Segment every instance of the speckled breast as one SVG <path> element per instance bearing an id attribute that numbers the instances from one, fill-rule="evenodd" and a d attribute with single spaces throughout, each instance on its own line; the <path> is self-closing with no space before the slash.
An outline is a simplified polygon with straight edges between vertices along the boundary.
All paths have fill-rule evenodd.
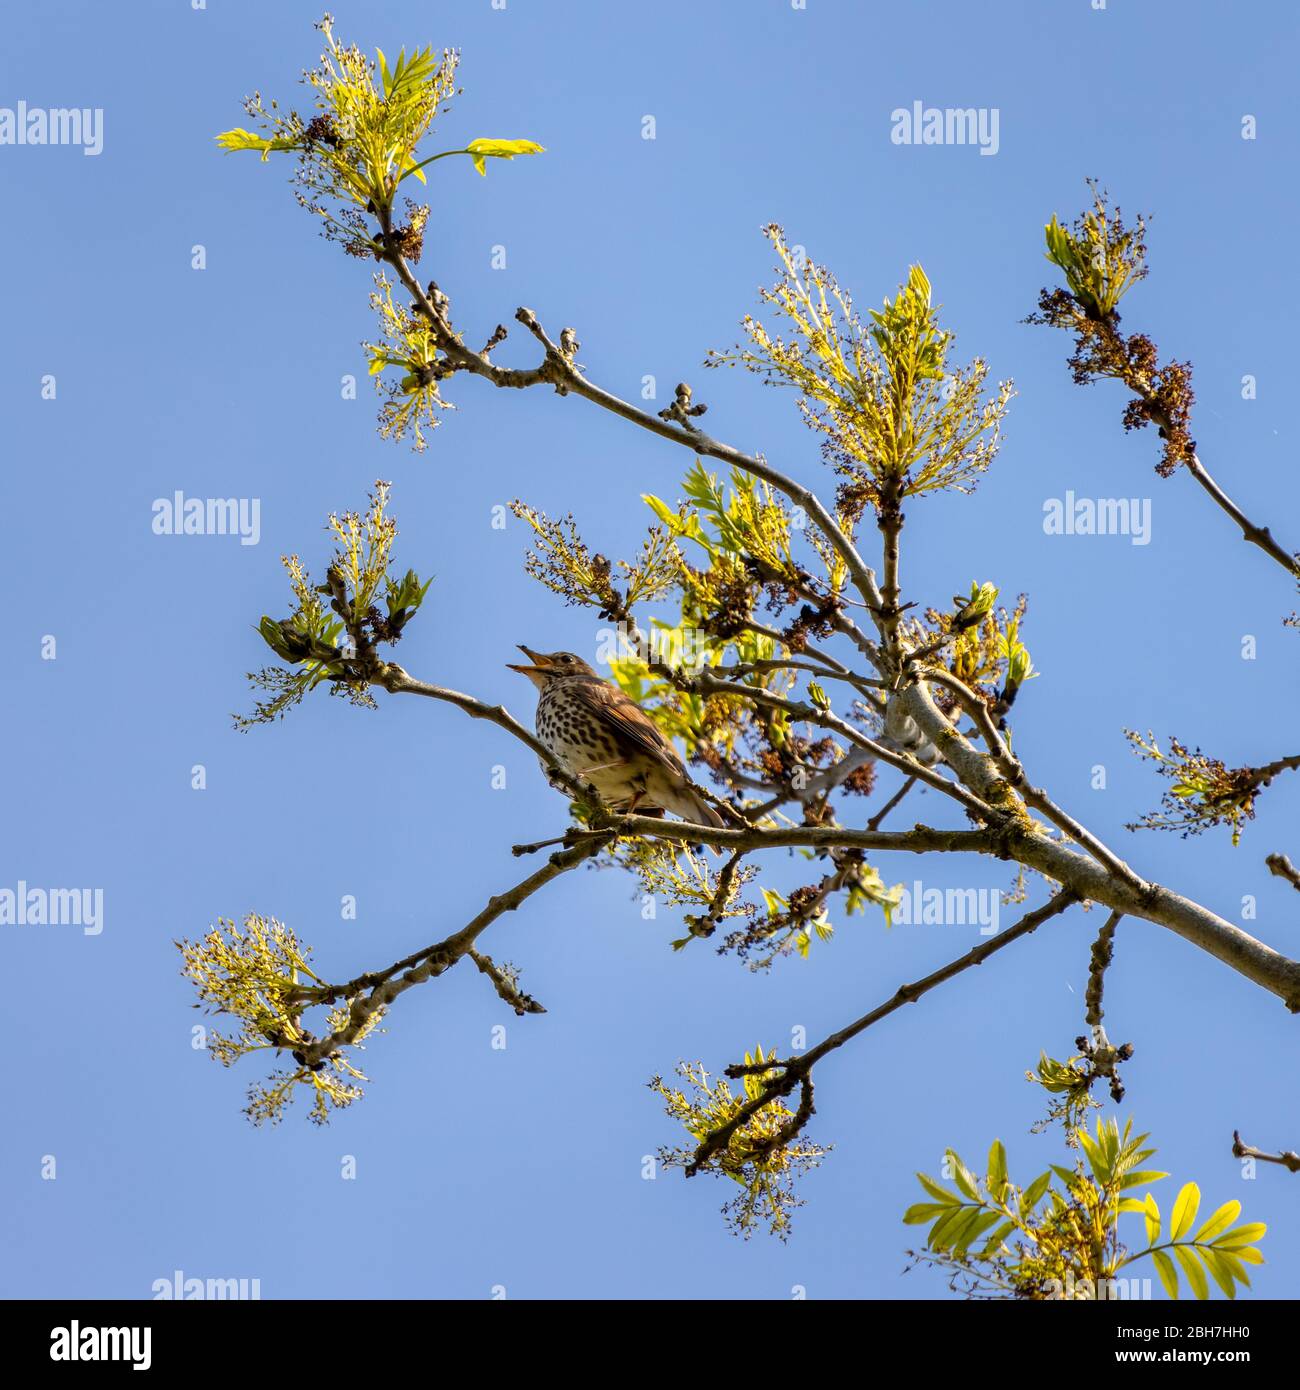
<path id="1" fill-rule="evenodd" d="M 570 774 L 587 776 L 604 798 L 615 801 L 628 793 L 629 770 L 622 762 L 620 752 L 612 734 L 574 692 L 566 691 L 562 682 L 552 682 L 540 694 L 536 717 L 536 733 Z"/>

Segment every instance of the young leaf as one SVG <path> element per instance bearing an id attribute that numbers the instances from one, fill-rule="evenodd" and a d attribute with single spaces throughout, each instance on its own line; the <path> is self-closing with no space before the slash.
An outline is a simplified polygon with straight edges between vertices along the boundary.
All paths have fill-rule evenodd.
<path id="1" fill-rule="evenodd" d="M 1015 1221 L 1008 1220 L 1003 1222 L 990 1232 L 980 1252 L 981 1258 L 987 1258 L 996 1251 L 1004 1239 L 1016 1229 Z"/>
<path id="2" fill-rule="evenodd" d="M 1104 1186 L 1110 1181 L 1110 1171 L 1104 1153 L 1099 1143 L 1095 1141 L 1084 1131 L 1080 1130 L 1078 1134 L 1079 1141 L 1088 1159 L 1098 1183 Z"/>
<path id="3" fill-rule="evenodd" d="M 1228 1257 L 1211 1249 L 1202 1248 L 1198 1252 L 1207 1269 L 1219 1287 L 1229 1299 L 1236 1299 L 1236 1286 L 1232 1267 L 1229 1262 Z"/>
<path id="4" fill-rule="evenodd" d="M 1005 1149 L 1001 1141 L 995 1139 L 990 1149 L 988 1163 L 988 1190 L 994 1201 L 1000 1201 L 1007 1176 L 1006 1157 Z"/>
<path id="5" fill-rule="evenodd" d="M 1161 1218 L 1158 1205 L 1151 1194 L 1147 1193 L 1145 1199 L 1146 1221 L 1146 1232 L 1149 1246 L 1153 1246 L 1159 1241 L 1161 1232 Z"/>
<path id="6" fill-rule="evenodd" d="M 1198 1252 L 1194 1248 L 1183 1245 L 1175 1245 L 1174 1251 L 1196 1299 L 1204 1301 L 1209 1295 L 1208 1284 L 1205 1273 L 1197 1256 Z"/>
<path id="7" fill-rule="evenodd" d="M 268 159 L 271 152 L 281 152 L 301 148 L 300 142 L 283 137 L 269 138 L 261 136 L 242 128 L 236 128 L 219 134 L 216 138 L 218 145 L 227 152 L 250 150 L 260 151 L 264 162 Z"/>
<path id="8" fill-rule="evenodd" d="M 1191 1230 L 1199 1207 L 1200 1197 L 1199 1190 L 1195 1182 L 1188 1182 L 1181 1190 L 1175 1202 L 1170 1219 L 1170 1237 L 1173 1242 L 1181 1241 Z"/>
<path id="9" fill-rule="evenodd" d="M 919 1172 L 915 1174 L 918 1181 L 926 1191 L 940 1203 L 946 1206 L 956 1206 L 961 1204 L 959 1198 L 926 1175 Z"/>
<path id="10" fill-rule="evenodd" d="M 1178 1282 L 1177 1273 L 1172 1262 L 1167 1254 L 1163 1251 L 1153 1251 L 1151 1255 L 1161 1282 L 1166 1292 L 1171 1299 L 1178 1300 Z"/>
<path id="11" fill-rule="evenodd" d="M 953 1180 L 960 1191 L 972 1202 L 980 1201 L 977 1182 L 973 1175 L 953 1150 L 949 1149 L 945 1154 L 951 1159 L 954 1170 Z"/>
<path id="12" fill-rule="evenodd" d="M 952 1253 L 957 1256 L 963 1256 L 971 1244 L 1001 1220 L 1001 1214 L 996 1211 L 985 1211 L 978 1214 L 964 1229 L 952 1248 Z"/>
<path id="13" fill-rule="evenodd" d="M 903 1217 L 904 1223 L 909 1225 L 922 1224 L 930 1221 L 935 1217 L 949 1210 L 951 1205 L 947 1203 L 922 1203 L 913 1205 L 906 1210 Z"/>
<path id="14" fill-rule="evenodd" d="M 1233 1229 L 1218 1237 L 1213 1243 L 1215 1247 L 1235 1250 L 1239 1247 L 1250 1246 L 1265 1234 L 1267 1227 L 1265 1223 L 1248 1223 Z"/>
<path id="15" fill-rule="evenodd" d="M 1022 1216 L 1031 1212 L 1046 1192 L 1051 1180 L 1052 1174 L 1049 1170 L 1041 1174 L 1025 1189 L 1020 1199 L 1019 1210 Z"/>
<path id="16" fill-rule="evenodd" d="M 968 1227 L 975 1222 L 981 1213 L 979 1207 L 960 1206 L 952 1208 L 936 1222 L 929 1235 L 928 1242 L 933 1249 L 940 1250 L 954 1250 L 961 1242 Z"/>
<path id="17" fill-rule="evenodd" d="M 1141 1170 L 1126 1174 L 1120 1184 L 1120 1190 L 1126 1190 L 1132 1187 L 1160 1180 L 1170 1175 L 1166 1172 L 1154 1170 Z"/>
<path id="18" fill-rule="evenodd" d="M 545 152 L 541 145 L 531 140 L 508 140 L 485 138 L 477 138 L 469 142 L 467 149 L 479 174 L 486 176 L 486 158 L 491 157 L 510 160 L 519 155 L 531 155 Z"/>

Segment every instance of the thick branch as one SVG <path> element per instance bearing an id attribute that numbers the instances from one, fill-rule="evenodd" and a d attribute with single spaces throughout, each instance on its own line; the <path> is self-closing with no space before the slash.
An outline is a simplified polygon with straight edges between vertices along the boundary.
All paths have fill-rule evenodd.
<path id="1" fill-rule="evenodd" d="M 840 556 L 883 635 L 883 600 L 873 572 L 815 494 L 765 463 L 708 437 L 680 420 L 672 422 L 650 415 L 587 381 L 574 364 L 572 334 L 556 346 L 530 311 L 521 309 L 516 315 L 545 349 L 544 363 L 530 371 L 510 371 L 465 348 L 440 310 L 429 299 L 398 251 L 387 256 L 433 329 L 450 363 L 503 387 L 527 387 L 549 381 L 562 394 L 573 392 L 659 437 L 738 468 L 773 485 L 811 517 Z M 1078 895 L 1170 928 L 1285 1000 L 1291 1009 L 1300 1011 L 1300 966 L 1201 906 L 1155 884 L 1143 885 L 1121 861 L 1091 860 L 1041 835 L 1027 832 L 1016 836 L 1015 858 L 1075 890 Z M 989 808 L 1014 817 L 1024 809 L 995 758 L 975 750 L 940 712 L 920 680 L 897 697 L 958 777 L 961 787 L 868 739 L 839 719 L 808 707 L 789 707 L 800 717 L 833 729 L 886 762 L 960 800 L 980 818 L 987 819 Z M 463 696 L 431 689 L 416 692 L 450 699 L 476 717 L 488 717 L 523 740 L 547 761 L 550 755 L 499 706 L 495 710 Z M 1242 531 L 1295 574 L 1296 563 L 1260 529 L 1247 522 Z M 1105 849 L 1072 820 L 1066 832 L 1097 854 Z M 734 693 L 769 704 L 773 699 L 742 685 Z"/>
<path id="2" fill-rule="evenodd" d="M 786 826 L 747 830 L 718 828 L 647 816 L 610 814 L 600 824 L 622 836 L 641 836 L 645 838 L 714 845 L 727 850 L 755 850 L 798 847 L 819 849 L 850 848 L 899 851 L 911 853 L 954 852 L 998 854 L 1002 844 L 997 830 L 939 829 L 917 824 L 912 830 L 889 832 L 836 827 Z"/>
<path id="3" fill-rule="evenodd" d="M 930 668 L 923 672 L 925 679 L 942 684 L 956 693 L 963 708 L 973 719 L 993 758 L 1011 786 L 1027 804 L 1088 851 L 1093 857 L 1140 893 L 1148 887 L 1128 864 L 1053 801 L 1044 790 L 1031 784 L 1020 760 L 1012 753 L 983 701 L 961 680 L 947 672 Z"/>

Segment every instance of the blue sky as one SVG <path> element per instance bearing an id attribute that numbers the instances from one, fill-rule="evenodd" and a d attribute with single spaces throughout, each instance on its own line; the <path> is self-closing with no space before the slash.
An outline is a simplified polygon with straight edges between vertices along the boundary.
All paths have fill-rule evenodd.
<path id="1" fill-rule="evenodd" d="M 0 670 L 7 730 L 0 884 L 102 886 L 105 930 L 0 927 L 8 1038 L 1 1294 L 142 1297 L 169 1275 L 260 1278 L 263 1296 L 646 1297 L 940 1297 L 941 1278 L 901 1271 L 914 1236 L 898 1219 L 949 1144 L 974 1159 L 1000 1134 L 1022 1180 L 1060 1158 L 1056 1139 L 1027 1133 L 1043 1106 L 1023 1070 L 1081 1032 L 1088 947 L 1101 918 L 1076 912 L 871 1032 L 820 1067 L 814 1136 L 836 1149 L 809 1181 L 791 1242 L 737 1241 L 719 1221 L 720 1184 L 641 1175 L 642 1156 L 678 1138 L 643 1083 L 684 1055 L 719 1068 L 757 1042 L 785 1048 L 796 1025 L 816 1039 L 975 943 L 972 929 L 839 919 L 835 941 L 758 976 L 701 948 L 672 953 L 673 913 L 645 923 L 629 883 L 611 872 L 568 875 L 482 940 L 550 1010 L 518 1021 L 467 965 L 405 997 L 367 1053 L 368 1097 L 320 1131 L 296 1108 L 278 1129 L 255 1131 L 239 1114 L 253 1061 L 225 1073 L 190 1045 L 196 1015 L 171 940 L 254 909 L 288 921 L 336 978 L 388 962 L 455 929 L 521 870 L 508 845 L 560 831 L 566 812 L 523 748 L 448 708 L 392 698 L 371 714 L 319 696 L 279 726 L 237 736 L 228 715 L 249 705 L 243 674 L 268 660 L 252 625 L 286 608 L 280 553 L 324 567 L 323 517 L 391 479 L 401 561 L 437 578 L 399 656 L 411 672 L 532 714 L 533 692 L 505 667 L 516 644 L 591 650 L 595 625 L 525 578 L 523 526 L 491 529 L 492 508 L 515 497 L 577 516 L 597 549 L 626 555 L 647 523 L 640 492 L 674 495 L 689 457 L 576 401 L 453 382 L 451 413 L 422 457 L 377 439 L 370 391 L 340 399 L 371 328 L 366 267 L 320 241 L 284 186 L 288 168 L 214 152 L 251 89 L 287 98 L 317 50 L 313 4 L 11 5 L 0 50 L 0 105 L 102 107 L 104 151 L 0 146 L 6 331 L 0 340 L 8 655 Z M 1070 384 L 1063 336 L 1021 324 L 1046 279 L 1042 222 L 1077 211 L 1093 174 L 1131 211 L 1151 210 L 1152 276 L 1126 302 L 1126 321 L 1196 368 L 1195 433 L 1208 466 L 1240 501 L 1296 544 L 1296 443 L 1288 377 L 1295 292 L 1296 15 L 1283 3 L 923 3 L 868 7 L 826 0 L 691 4 L 345 3 L 335 5 L 338 33 L 366 47 L 458 46 L 464 90 L 433 148 L 482 135 L 537 138 L 548 153 L 475 175 L 466 163 L 438 165 L 425 261 L 476 338 L 527 303 L 553 328 L 574 324 L 589 373 L 616 392 L 693 381 L 716 433 L 815 483 L 825 476 L 789 397 L 698 366 L 707 348 L 730 345 L 772 262 L 759 228 L 774 219 L 871 305 L 921 261 L 966 356 L 1017 382 L 1004 451 L 974 497 L 927 499 L 908 508 L 908 596 L 940 605 L 977 577 L 1032 596 L 1025 636 L 1041 673 L 1016 706 L 1017 746 L 1038 781 L 1150 875 L 1237 920 L 1295 955 L 1297 897 L 1261 860 L 1295 845 L 1300 788 L 1278 782 L 1241 844 L 1124 833 L 1160 786 L 1125 750 L 1123 726 L 1177 733 L 1237 764 L 1289 753 L 1297 641 L 1278 621 L 1296 602 L 1282 572 L 1242 543 L 1186 476 L 1155 477 L 1156 440 L 1119 429 L 1120 390 Z M 1123 1110 L 1160 1142 L 1165 1206 L 1185 1176 L 1271 1226 L 1256 1290 L 1285 1297 L 1300 1277 L 1296 1179 L 1273 1167 L 1246 1182 L 1228 1149 L 1233 1128 L 1269 1150 L 1300 1142 L 1295 1022 L 1276 1001 L 1159 927 L 1124 921 L 1107 987 L 1107 1025 L 1136 1046 Z M 187 495 L 260 498 L 261 543 L 151 533 L 153 499 Z M 999 151 L 891 144 L 890 112 L 914 103 L 998 109 Z M 1045 536 L 1042 504 L 1066 494 L 1151 499 L 1152 538 Z M 1001 888 L 1006 865 L 880 857 L 886 880 Z M 944 814 L 920 796 L 899 824 Z M 529 344 L 512 341 L 498 360 L 532 361 Z"/>

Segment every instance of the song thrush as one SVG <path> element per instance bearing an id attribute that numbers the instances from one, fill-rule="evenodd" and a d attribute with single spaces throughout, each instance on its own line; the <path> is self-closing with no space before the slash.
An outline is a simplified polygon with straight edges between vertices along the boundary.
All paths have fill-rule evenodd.
<path id="1" fill-rule="evenodd" d="M 542 654 L 520 645 L 531 664 L 508 667 L 527 676 L 539 691 L 535 732 L 565 771 L 589 781 L 612 809 L 631 812 L 668 811 L 689 822 L 724 828 L 726 821 L 698 792 L 671 742 L 633 700 L 597 674 L 586 662 L 570 652 Z"/>

